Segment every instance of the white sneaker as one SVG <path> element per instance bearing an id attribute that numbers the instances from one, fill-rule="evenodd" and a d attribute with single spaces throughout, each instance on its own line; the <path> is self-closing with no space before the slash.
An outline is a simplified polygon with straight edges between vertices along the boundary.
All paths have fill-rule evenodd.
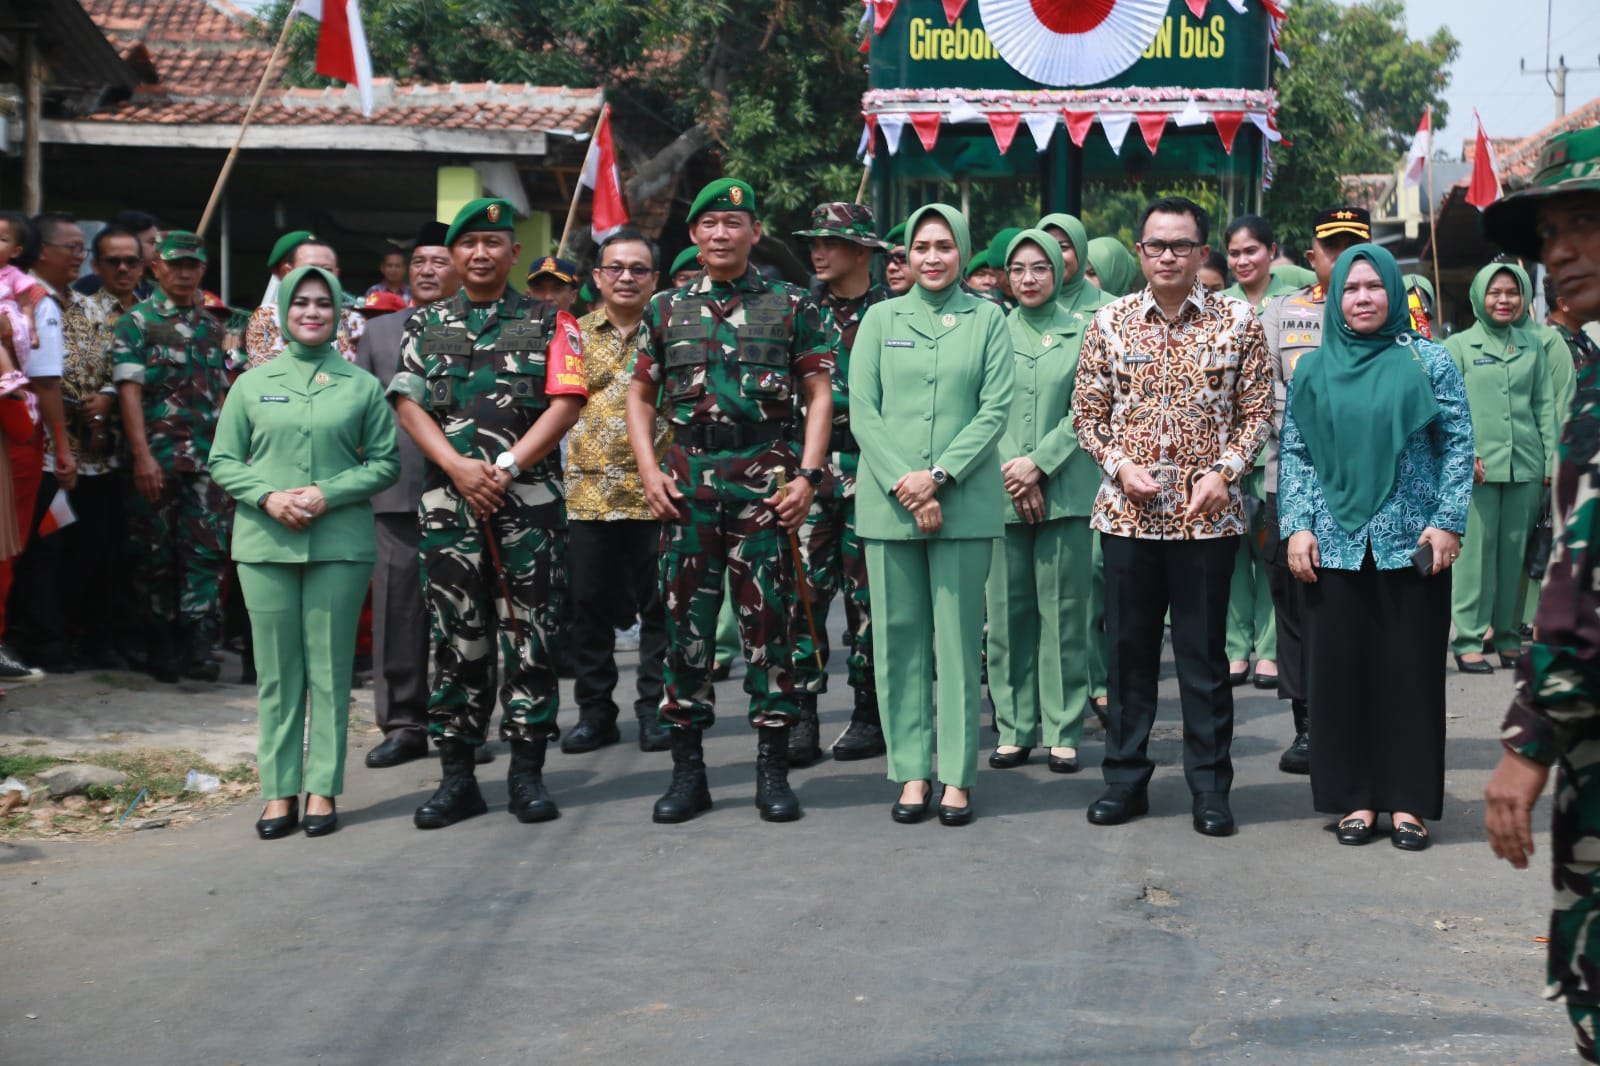
<path id="1" fill-rule="evenodd" d="M 640 625 L 636 623 L 629 628 L 616 631 L 615 646 L 616 651 L 637 651 L 640 645 Z"/>

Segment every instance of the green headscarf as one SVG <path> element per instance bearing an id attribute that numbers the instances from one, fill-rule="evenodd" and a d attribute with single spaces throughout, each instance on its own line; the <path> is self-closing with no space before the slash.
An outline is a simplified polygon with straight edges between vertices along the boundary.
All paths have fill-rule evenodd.
<path id="1" fill-rule="evenodd" d="M 1524 269 L 1516 263 L 1497 262 L 1485 265 L 1474 277 L 1469 290 L 1469 299 L 1476 322 L 1472 329 L 1478 331 L 1500 348 L 1501 355 L 1514 346 L 1521 352 L 1543 345 L 1535 333 L 1535 326 L 1531 317 L 1532 299 L 1532 287 L 1530 278 Z M 1510 274 L 1515 280 L 1522 298 L 1523 313 L 1509 325 L 1495 323 L 1487 311 L 1485 303 L 1488 285 L 1501 271 Z"/>
<path id="2" fill-rule="evenodd" d="M 1088 260 L 1095 270 L 1102 290 L 1116 297 L 1124 296 L 1135 289 L 1139 276 L 1138 261 L 1121 241 L 1110 237 L 1098 237 L 1088 241 Z"/>
<path id="3" fill-rule="evenodd" d="M 1057 240 L 1042 229 L 1020 230 L 1010 241 L 1005 251 L 1005 262 L 1008 269 L 1012 257 L 1022 244 L 1033 244 L 1043 252 L 1052 267 L 1054 282 L 1051 297 L 1038 307 L 1030 308 L 1019 301 L 1017 306 L 1011 313 L 1012 320 L 1021 326 L 1029 340 L 1037 345 L 1046 329 L 1066 310 L 1059 304 L 1063 290 L 1062 279 L 1065 270 L 1064 261 Z M 1081 269 L 1075 273 L 1081 277 Z"/>
<path id="4" fill-rule="evenodd" d="M 344 294 L 337 278 L 328 270 L 314 266 L 304 266 L 291 271 L 284 279 L 277 292 L 278 314 L 278 325 L 287 344 L 286 353 L 302 359 L 318 361 L 330 354 L 337 354 L 332 343 L 337 332 Z M 319 346 L 308 346 L 292 337 L 288 328 L 288 312 L 296 291 L 307 278 L 313 275 L 320 278 L 328 287 L 333 303 L 334 330 L 327 342 Z"/>
<path id="5" fill-rule="evenodd" d="M 1440 410 L 1429 376 L 1408 330 L 1409 316 L 1404 283 L 1396 261 L 1388 251 L 1373 244 L 1360 244 L 1343 251 L 1333 267 L 1325 305 L 1321 347 L 1302 357 L 1294 373 L 1292 414 L 1303 436 L 1332 518 L 1352 535 L 1371 519 L 1396 488 L 1400 456 L 1410 436 L 1438 416 Z M 1366 260 L 1380 277 L 1388 298 L 1388 317 L 1375 333 L 1359 334 L 1345 321 L 1341 297 L 1350 271 L 1358 260 Z"/>
<path id="6" fill-rule="evenodd" d="M 1054 213 L 1043 216 L 1037 223 L 1037 230 L 1044 231 L 1048 226 L 1063 230 L 1075 251 L 1077 262 L 1076 267 L 1069 277 L 1061 279 L 1057 300 L 1063 310 L 1069 312 L 1080 309 L 1090 310 L 1099 304 L 1099 294 L 1093 291 L 1085 276 L 1088 263 L 1089 242 L 1086 229 L 1081 221 L 1073 215 L 1062 213 Z M 1091 290 L 1085 295 L 1085 289 Z"/>
<path id="7" fill-rule="evenodd" d="M 930 212 L 935 215 L 948 226 L 958 248 L 958 262 L 954 277 L 949 285 L 937 291 L 931 291 L 924 288 L 919 279 L 914 278 L 912 293 L 925 302 L 933 312 L 941 309 L 953 296 L 962 291 L 960 283 L 964 275 L 964 268 L 971 256 L 970 232 L 966 219 L 958 210 L 947 205 L 932 203 L 919 208 L 910 215 L 907 222 L 905 235 L 908 248 L 915 240 L 918 226 Z"/>
<path id="8" fill-rule="evenodd" d="M 1319 282 L 1314 270 L 1293 264 L 1286 264 L 1271 267 L 1268 272 L 1270 276 L 1291 286 L 1292 290 L 1313 286 Z"/>

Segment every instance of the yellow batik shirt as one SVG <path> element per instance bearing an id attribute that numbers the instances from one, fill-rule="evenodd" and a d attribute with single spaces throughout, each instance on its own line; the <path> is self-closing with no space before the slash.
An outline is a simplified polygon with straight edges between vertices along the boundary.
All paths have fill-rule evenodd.
<path id="1" fill-rule="evenodd" d="M 565 479 L 569 521 L 652 520 L 626 430 L 626 404 L 638 334 L 637 327 L 624 331 L 613 324 L 602 306 L 580 319 L 589 399 L 569 434 Z M 666 421 L 657 415 L 655 448 L 658 459 L 664 454 L 670 434 Z"/>

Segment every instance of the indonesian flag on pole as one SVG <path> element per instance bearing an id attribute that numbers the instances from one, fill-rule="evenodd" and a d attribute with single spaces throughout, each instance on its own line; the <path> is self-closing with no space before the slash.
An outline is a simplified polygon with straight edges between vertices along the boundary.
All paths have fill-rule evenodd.
<path id="1" fill-rule="evenodd" d="M 1404 185 L 1409 186 L 1418 186 L 1422 180 L 1429 155 L 1431 154 L 1431 105 L 1425 111 L 1409 150 L 1407 169 L 1404 176 Z"/>
<path id="2" fill-rule="evenodd" d="M 1492 146 L 1475 110 L 1474 116 L 1477 123 L 1477 129 L 1472 172 L 1465 200 L 1481 211 L 1502 197 L 1502 191 L 1498 168 Z"/>
<path id="3" fill-rule="evenodd" d="M 591 233 L 595 243 L 599 244 L 624 227 L 628 221 L 626 205 L 621 188 L 613 141 L 609 126 L 609 104 L 603 109 L 587 154 L 578 185 L 594 190 L 591 218 Z"/>
<path id="4" fill-rule="evenodd" d="M 48 509 L 39 522 L 37 533 L 38 537 L 44 537 L 74 523 L 77 519 L 65 491 L 57 491 Z"/>
<path id="5" fill-rule="evenodd" d="M 373 108 L 372 65 L 360 13 L 358 0 L 298 0 L 295 9 L 320 22 L 315 67 L 316 73 L 343 81 L 357 87 L 364 115 L 371 115 Z"/>

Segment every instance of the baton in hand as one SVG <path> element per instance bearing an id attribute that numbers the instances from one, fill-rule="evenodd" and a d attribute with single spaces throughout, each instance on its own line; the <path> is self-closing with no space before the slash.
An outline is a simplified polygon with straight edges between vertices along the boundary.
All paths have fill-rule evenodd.
<path id="1" fill-rule="evenodd" d="M 788 540 L 795 567 L 798 592 L 809 634 L 812 641 L 814 655 L 819 670 L 825 669 L 809 594 L 809 583 L 797 534 L 794 530 L 786 530 Z M 783 468 L 777 468 L 775 472 L 775 483 L 779 494 L 786 492 L 787 479 Z"/>

